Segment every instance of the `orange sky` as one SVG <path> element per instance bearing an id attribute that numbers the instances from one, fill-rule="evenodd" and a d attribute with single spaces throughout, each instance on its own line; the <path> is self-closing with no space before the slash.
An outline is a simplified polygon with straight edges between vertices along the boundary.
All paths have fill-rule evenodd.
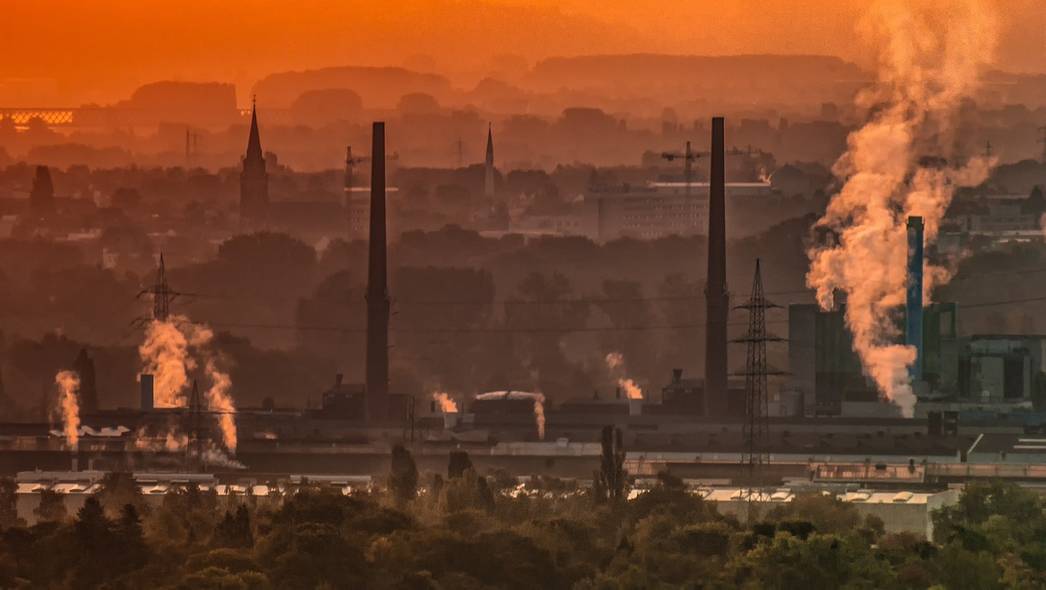
<path id="1" fill-rule="evenodd" d="M 531 61 L 547 56 L 592 53 L 661 52 L 707 54 L 768 53 L 812 53 L 837 55 L 860 62 L 868 60 L 868 48 L 854 42 L 854 26 L 868 0 L 530 0 L 372 0 L 56 0 L 2 0 L 4 17 L 0 22 L 0 54 L 19 58 L 0 60 L 0 104 L 74 104 L 87 101 L 109 102 L 126 96 L 136 85 L 160 79 L 232 81 L 244 92 L 257 78 L 273 71 L 356 64 L 425 64 L 417 55 L 429 55 L 437 70 L 455 75 L 465 85 L 490 70 L 493 57 L 504 54 L 520 55 Z M 1009 70 L 1046 72 L 1046 14 L 1039 0 L 987 0 L 994 4 L 1002 22 L 998 65 Z"/>

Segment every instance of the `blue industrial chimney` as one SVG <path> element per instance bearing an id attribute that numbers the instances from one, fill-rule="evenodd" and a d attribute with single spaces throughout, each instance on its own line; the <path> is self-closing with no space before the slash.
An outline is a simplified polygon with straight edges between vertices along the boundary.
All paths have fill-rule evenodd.
<path id="1" fill-rule="evenodd" d="M 908 241 L 907 256 L 906 330 L 905 344 L 915 347 L 917 355 L 915 362 L 911 368 L 910 374 L 913 382 L 922 379 L 923 347 L 923 290 L 924 226 L 922 217 L 912 216 L 907 219 L 907 237 Z"/>

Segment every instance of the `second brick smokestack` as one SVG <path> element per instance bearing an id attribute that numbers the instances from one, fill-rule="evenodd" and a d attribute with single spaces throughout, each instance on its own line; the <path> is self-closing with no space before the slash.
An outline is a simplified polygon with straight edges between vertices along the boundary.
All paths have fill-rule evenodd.
<path id="1" fill-rule="evenodd" d="M 389 381 L 388 336 L 390 309 L 388 292 L 385 167 L 385 133 L 384 122 L 373 122 L 369 239 L 368 280 L 366 296 L 367 310 L 366 387 L 366 405 L 369 420 L 381 420 L 384 416 Z"/>
<path id="2" fill-rule="evenodd" d="M 725 142 L 724 117 L 714 117 L 712 123 L 710 166 L 708 256 L 706 288 L 706 347 L 705 370 L 705 414 L 709 416 L 726 416 L 729 410 L 727 371 L 727 319 L 729 307 L 729 298 L 726 281 L 725 193 Z"/>

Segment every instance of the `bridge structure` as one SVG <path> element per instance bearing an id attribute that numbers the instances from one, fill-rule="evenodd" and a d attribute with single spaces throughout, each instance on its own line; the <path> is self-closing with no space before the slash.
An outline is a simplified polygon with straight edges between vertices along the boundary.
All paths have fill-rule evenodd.
<path id="1" fill-rule="evenodd" d="M 33 120 L 38 120 L 49 128 L 98 128 L 111 127 L 120 128 L 155 125 L 159 117 L 152 111 L 131 108 L 91 106 L 71 107 L 36 107 L 0 106 L 0 121 L 11 120 L 17 129 L 27 129 Z M 249 121 L 250 109 L 236 109 L 235 114 L 243 122 Z M 275 114 L 277 119 L 283 113 L 273 112 L 266 115 L 270 117 Z"/>

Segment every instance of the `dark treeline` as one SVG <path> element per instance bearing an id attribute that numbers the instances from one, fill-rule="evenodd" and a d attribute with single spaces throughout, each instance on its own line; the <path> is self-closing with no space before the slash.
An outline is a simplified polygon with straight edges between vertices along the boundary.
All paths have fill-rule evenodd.
<path id="1" fill-rule="evenodd" d="M 15 514 L 14 482 L 0 481 L 0 587 L 9 588 L 300 589 L 593 589 L 714 588 L 788 589 L 799 588 L 955 589 L 1040 588 L 1046 584 L 1046 508 L 1038 494 L 1007 483 L 974 484 L 966 489 L 957 505 L 934 512 L 934 541 L 909 533 L 886 533 L 881 519 L 860 516 L 852 505 L 822 494 L 798 495 L 792 503 L 756 510 L 742 522 L 688 492 L 677 478 L 662 476 L 658 485 L 632 500 L 558 480 L 533 480 L 524 494 L 513 479 L 502 475 L 478 476 L 466 456 L 453 456 L 446 479 L 440 474 L 419 475 L 408 450 L 396 449 L 386 487 L 347 494 L 306 483 L 265 497 L 248 494 L 222 496 L 192 486 L 147 503 L 127 474 L 107 475 L 100 492 L 72 515 L 57 494 L 45 491 L 35 512 L 38 524 L 28 527 Z"/>

